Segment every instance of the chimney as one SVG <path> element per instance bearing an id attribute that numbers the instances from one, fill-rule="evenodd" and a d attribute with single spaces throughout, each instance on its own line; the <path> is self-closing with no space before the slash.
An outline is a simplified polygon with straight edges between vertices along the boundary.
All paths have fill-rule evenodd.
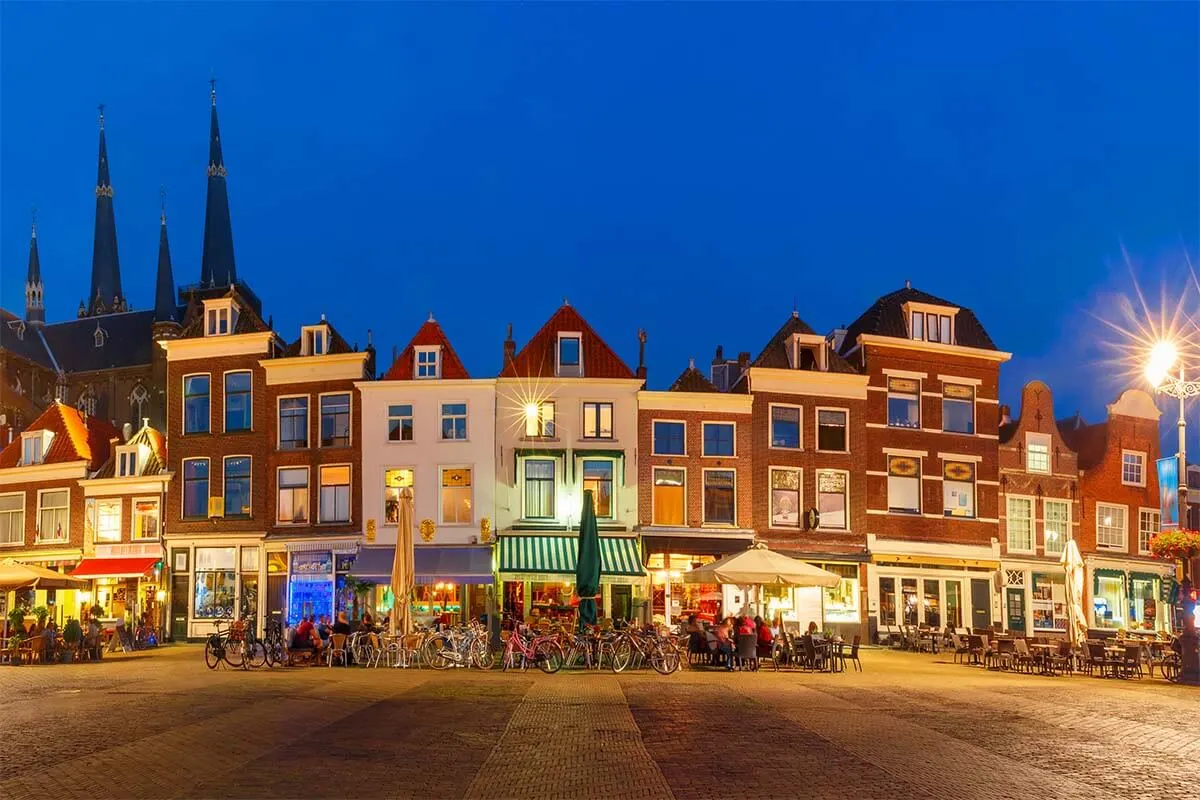
<path id="1" fill-rule="evenodd" d="M 714 357 L 712 363 L 715 364 L 724 363 L 723 349 L 723 345 L 717 345 Z"/>
<path id="2" fill-rule="evenodd" d="M 637 378 L 645 382 L 647 373 L 645 363 L 645 346 L 647 339 L 647 335 L 644 329 L 638 329 L 639 353 L 639 359 L 636 374 Z"/>
<path id="3" fill-rule="evenodd" d="M 1009 405 L 1005 404 L 1001 404 L 999 407 L 1000 421 L 1001 426 L 1011 423 L 1011 410 Z"/>
<path id="4" fill-rule="evenodd" d="M 743 373 L 748 368 L 750 360 L 750 352 L 739 352 L 737 359 L 738 369 L 739 367 L 739 373 Z"/>
<path id="5" fill-rule="evenodd" d="M 513 327 L 511 321 L 507 326 L 507 334 L 503 344 L 503 360 L 502 369 L 510 363 L 515 358 L 515 342 L 513 339 Z"/>
<path id="6" fill-rule="evenodd" d="M 122 440 L 127 443 L 132 438 L 133 432 L 133 427 L 131 423 L 125 422 L 122 426 L 121 430 L 122 434 Z"/>
<path id="7" fill-rule="evenodd" d="M 831 348 L 834 352 L 840 352 L 847 333 L 846 327 L 842 326 L 833 330 L 827 338 L 830 344 Z"/>
<path id="8" fill-rule="evenodd" d="M 374 381 L 377 377 L 376 366 L 376 352 L 373 343 L 372 329 L 368 329 L 367 334 L 367 343 L 366 350 L 368 357 L 365 366 L 365 370 L 370 379 Z"/>

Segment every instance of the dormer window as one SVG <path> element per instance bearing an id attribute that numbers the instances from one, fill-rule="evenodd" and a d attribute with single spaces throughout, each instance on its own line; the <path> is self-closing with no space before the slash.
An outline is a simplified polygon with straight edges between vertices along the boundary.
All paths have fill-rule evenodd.
<path id="1" fill-rule="evenodd" d="M 323 325 L 302 328 L 302 334 L 301 355 L 308 356 L 324 355 L 328 352 L 329 342 L 329 334 L 328 327 Z"/>
<path id="2" fill-rule="evenodd" d="M 54 433 L 48 431 L 41 430 L 22 434 L 22 466 L 42 464 L 44 459 Z"/>
<path id="3" fill-rule="evenodd" d="M 94 345 L 96 348 L 100 348 L 104 346 L 107 336 L 106 331 L 98 325 L 97 326 L 93 335 L 94 341 Z"/>
<path id="4" fill-rule="evenodd" d="M 905 306 L 909 327 L 909 337 L 914 340 L 945 344 L 955 344 L 954 320 L 958 309 L 946 307 L 932 306 L 910 303 Z"/>
<path id="5" fill-rule="evenodd" d="M 561 377 L 583 377 L 581 338 L 581 333 L 559 333 L 557 345 L 557 365 L 556 374 Z"/>
<path id="6" fill-rule="evenodd" d="M 795 369 L 813 371 L 826 371 L 828 366 L 827 355 L 828 349 L 826 340 L 821 336 L 805 334 L 793 334 L 791 341 L 788 356 L 791 367 Z"/>
<path id="7" fill-rule="evenodd" d="M 116 449 L 117 457 L 117 477 L 130 477 L 137 476 L 139 473 L 140 458 L 139 447 L 135 445 L 120 447 Z"/>
<path id="8" fill-rule="evenodd" d="M 204 301 L 205 315 L 205 336 L 222 336 L 231 334 L 236 324 L 237 314 L 237 308 L 231 298 L 219 298 Z"/>
<path id="9" fill-rule="evenodd" d="M 440 377 L 440 347 L 434 346 L 430 347 L 419 347 L 415 348 L 414 379 L 434 379 Z"/>

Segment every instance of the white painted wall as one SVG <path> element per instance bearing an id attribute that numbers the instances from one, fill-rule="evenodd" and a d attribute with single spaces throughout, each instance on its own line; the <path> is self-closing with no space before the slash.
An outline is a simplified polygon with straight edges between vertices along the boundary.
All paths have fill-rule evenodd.
<path id="1" fill-rule="evenodd" d="M 420 547 L 424 542 L 415 527 L 422 519 L 433 519 L 438 527 L 432 544 L 468 544 L 479 540 L 481 518 L 495 519 L 495 475 L 496 387 L 493 379 L 360 381 L 356 385 L 360 392 L 363 421 L 362 463 L 363 475 L 361 485 L 364 520 L 375 520 L 376 534 L 374 545 L 395 545 L 398 528 L 384 523 L 384 472 L 390 468 L 414 468 L 414 544 Z M 472 468 L 473 513 L 470 524 L 456 525 L 444 524 L 441 517 L 440 469 L 444 467 L 468 467 Z M 468 408 L 467 441 L 445 441 L 441 439 L 441 407 L 442 403 L 466 403 Z M 410 442 L 392 442 L 388 440 L 388 405 L 412 404 L 414 419 L 414 439 Z"/>

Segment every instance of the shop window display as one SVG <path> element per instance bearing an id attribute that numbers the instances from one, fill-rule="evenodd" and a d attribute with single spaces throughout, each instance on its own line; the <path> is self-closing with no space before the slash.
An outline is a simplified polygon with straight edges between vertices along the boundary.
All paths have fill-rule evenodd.
<path id="1" fill-rule="evenodd" d="M 1034 573 L 1032 577 L 1032 601 L 1031 608 L 1033 620 L 1033 630 L 1038 631 L 1053 631 L 1066 632 L 1068 623 L 1066 601 L 1066 584 L 1064 575 Z"/>
<path id="2" fill-rule="evenodd" d="M 1126 607 L 1125 588 L 1125 580 L 1123 575 L 1097 575 L 1094 582 L 1093 601 L 1093 627 L 1113 629 L 1126 627 L 1125 611 Z"/>
<path id="3" fill-rule="evenodd" d="M 237 549 L 232 547 L 223 548 L 195 548 L 195 567 L 194 616 L 199 619 L 212 619 L 229 618 L 233 616 L 237 577 Z"/>
<path id="4" fill-rule="evenodd" d="M 288 622 L 296 622 L 303 616 L 333 616 L 333 562 L 332 555 L 328 550 L 308 553 L 293 553 L 289 578 L 289 591 Z"/>
<path id="5" fill-rule="evenodd" d="M 828 623 L 857 623 L 860 619 L 860 588 L 858 578 L 858 567 L 853 565 L 825 564 L 823 568 L 840 576 L 841 580 L 837 586 L 824 588 L 824 620 Z"/>

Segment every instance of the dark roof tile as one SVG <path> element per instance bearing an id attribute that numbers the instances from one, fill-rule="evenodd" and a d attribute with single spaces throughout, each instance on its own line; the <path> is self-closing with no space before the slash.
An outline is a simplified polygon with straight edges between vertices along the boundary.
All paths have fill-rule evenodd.
<path id="1" fill-rule="evenodd" d="M 635 374 L 582 317 L 574 307 L 564 303 L 517 354 L 503 366 L 500 377 L 546 377 L 555 375 L 557 338 L 559 332 L 580 332 L 583 370 L 584 378 L 635 379 Z"/>
<path id="2" fill-rule="evenodd" d="M 958 308 L 955 325 L 956 345 L 991 350 L 998 349 L 975 315 L 970 309 L 909 287 L 906 287 L 879 298 L 857 319 L 848 328 L 842 347 L 842 353 L 846 354 L 856 346 L 858 337 L 863 333 L 905 339 L 909 338 L 908 327 L 903 308 L 904 304 L 911 302 L 953 307 Z"/>

